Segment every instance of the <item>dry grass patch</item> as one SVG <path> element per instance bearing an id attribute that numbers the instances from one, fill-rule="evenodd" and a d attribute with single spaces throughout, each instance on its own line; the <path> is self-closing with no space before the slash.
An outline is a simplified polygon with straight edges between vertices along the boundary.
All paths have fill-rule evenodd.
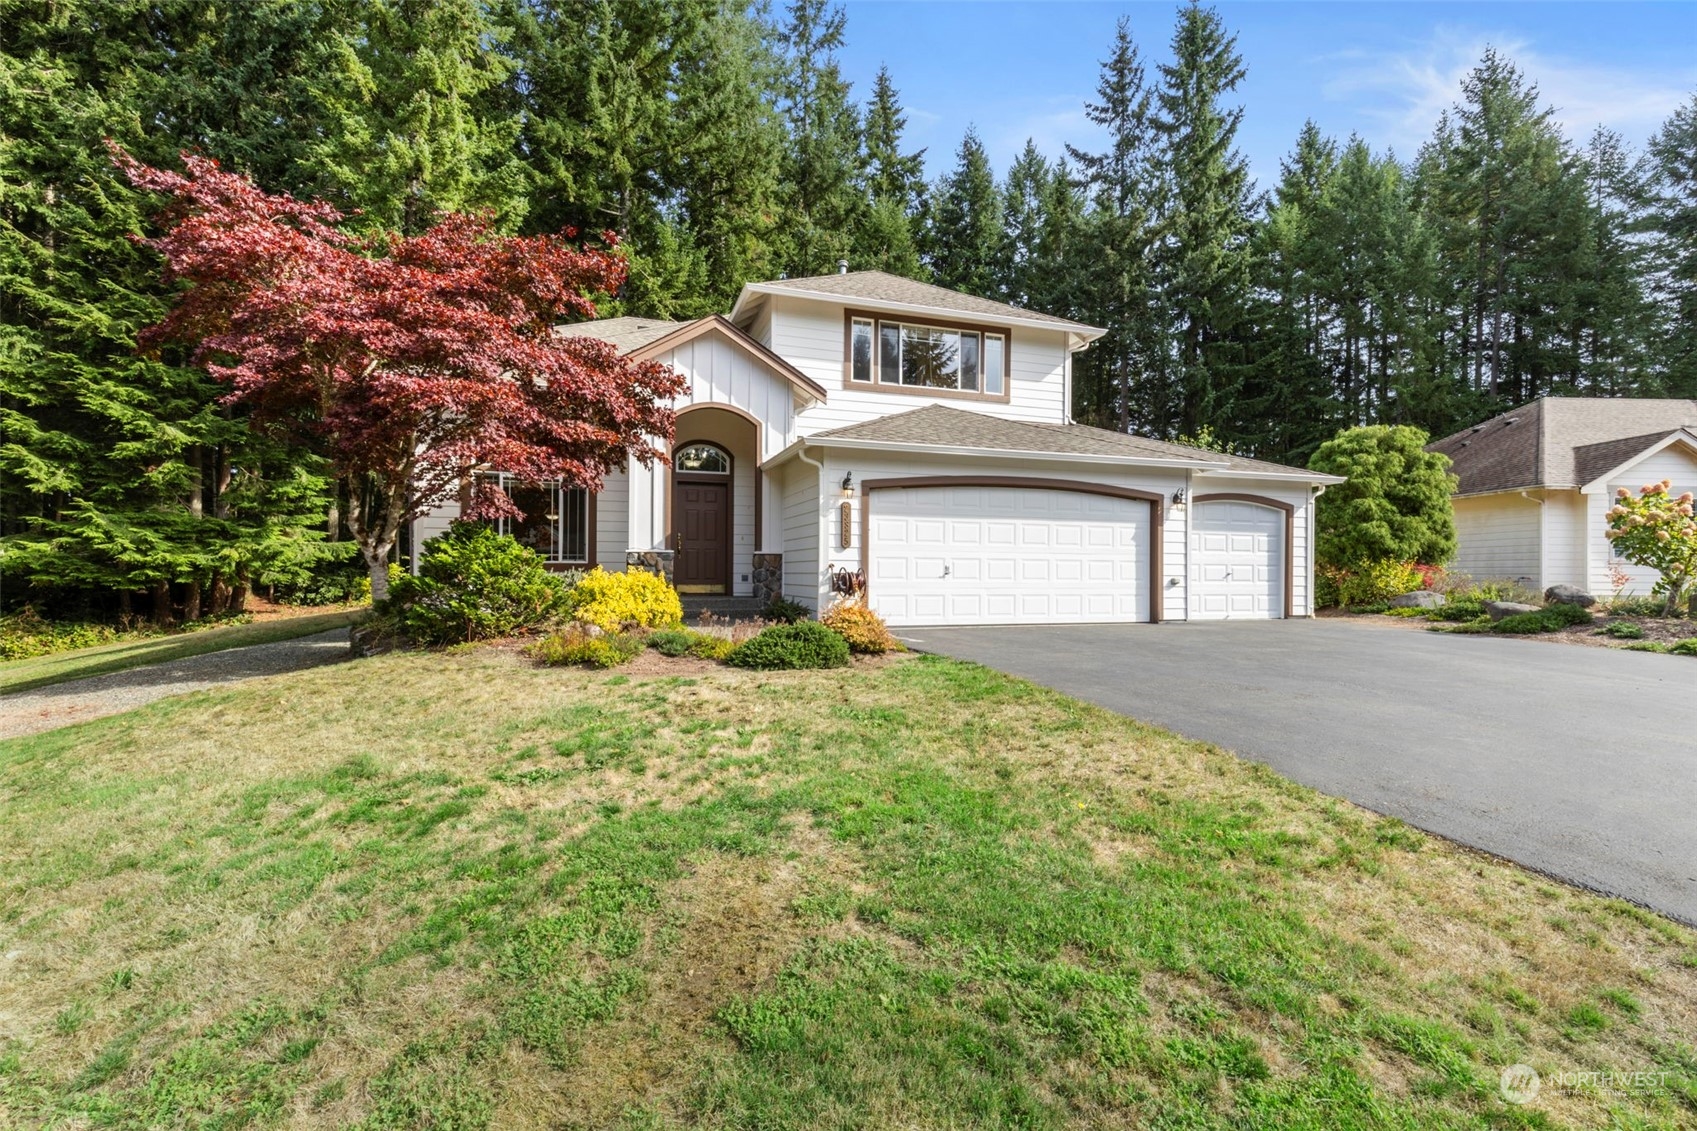
<path id="1" fill-rule="evenodd" d="M 1571 890 L 1302 789 L 1253 764 L 979 668 L 926 657 L 821 673 L 695 672 L 672 660 L 609 674 L 537 668 L 508 650 L 388 656 L 191 697 L 0 747 L 0 941 L 0 1123 L 102 1126 L 1000 1126 L 1387 1127 L 1685 1125 L 1697 1118 L 1697 936 L 1638 909 Z M 1666 1088 L 1616 1095 L 1548 1088 L 1533 1107 L 1503 1103 L 1496 1074 L 1516 1061 L 1553 1072 L 1665 1071 Z"/>

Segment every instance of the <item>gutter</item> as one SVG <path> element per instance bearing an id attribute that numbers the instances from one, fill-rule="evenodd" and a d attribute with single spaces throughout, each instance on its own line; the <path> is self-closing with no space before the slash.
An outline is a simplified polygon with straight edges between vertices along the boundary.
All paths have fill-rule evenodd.
<path id="1" fill-rule="evenodd" d="M 1223 474 L 1231 473 L 1213 461 L 1120 456 L 1035 450 L 915 444 L 906 442 L 839 439 L 815 436 L 796 441 L 766 461 L 763 466 L 771 466 L 786 460 L 806 446 L 880 452 L 964 456 L 982 458 L 1007 458 L 1180 469 L 1218 470 Z M 1312 475 L 1303 477 L 1312 480 Z"/>
<path id="2" fill-rule="evenodd" d="M 936 316 L 940 313 L 947 316 L 1002 325 L 1074 334 L 1085 338 L 1087 343 L 1105 335 L 1107 329 L 1071 322 L 1051 322 L 986 312 L 962 311 L 951 308 L 786 287 L 768 289 L 764 284 L 746 284 L 744 293 L 777 296 L 793 296 L 858 308 L 895 313 Z M 740 295 L 729 316 L 734 319 L 743 302 Z"/>

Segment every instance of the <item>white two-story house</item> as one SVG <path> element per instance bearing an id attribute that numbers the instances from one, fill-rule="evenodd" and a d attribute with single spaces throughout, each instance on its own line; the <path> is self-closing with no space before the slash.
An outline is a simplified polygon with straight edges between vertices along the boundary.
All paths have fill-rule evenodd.
<path id="1" fill-rule="evenodd" d="M 1314 499 L 1334 477 L 1076 424 L 1069 420 L 1073 358 L 1104 332 L 1098 328 L 878 272 L 847 273 L 748 284 L 728 315 L 678 323 L 634 318 L 604 319 L 561 329 L 607 340 L 632 357 L 662 361 L 684 374 L 670 467 L 631 465 L 594 495 L 567 489 L 511 489 L 528 516 L 507 526 L 557 564 L 662 570 L 682 592 L 792 599 L 818 611 L 853 586 L 893 625 L 1125 622 L 1311 616 Z M 452 514 L 439 510 L 414 525 L 414 546 L 443 529 Z"/>

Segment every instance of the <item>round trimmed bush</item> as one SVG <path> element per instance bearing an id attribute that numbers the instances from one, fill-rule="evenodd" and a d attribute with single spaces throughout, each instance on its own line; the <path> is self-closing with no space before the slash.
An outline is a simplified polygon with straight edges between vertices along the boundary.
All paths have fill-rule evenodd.
<path id="1" fill-rule="evenodd" d="M 769 627 L 738 646 L 725 657 L 725 662 L 737 667 L 759 670 L 790 670 L 843 667 L 849 663 L 849 646 L 841 636 L 818 622 L 804 621 L 799 623 Z"/>
<path id="2" fill-rule="evenodd" d="M 498 534 L 482 523 L 456 522 L 443 535 L 426 542 L 421 551 L 418 576 L 392 570 L 388 597 L 378 611 L 407 638 L 422 645 L 447 645 L 509 636 L 552 620 L 561 611 L 565 590 L 559 579 L 547 570 L 541 556 L 509 536 Z"/>

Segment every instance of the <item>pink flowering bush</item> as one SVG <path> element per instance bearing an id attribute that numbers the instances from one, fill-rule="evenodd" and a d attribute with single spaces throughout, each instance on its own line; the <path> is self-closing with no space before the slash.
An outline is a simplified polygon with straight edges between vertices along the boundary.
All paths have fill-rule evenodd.
<path id="1" fill-rule="evenodd" d="M 1661 575 L 1652 592 L 1665 599 L 1665 612 L 1672 615 L 1697 577 L 1697 519 L 1694 515 L 1693 495 L 1690 491 L 1673 498 L 1670 480 L 1642 486 L 1636 499 L 1627 488 L 1618 489 L 1615 504 L 1605 515 L 1609 525 L 1605 534 L 1622 557 L 1633 564 L 1656 569 Z"/>

